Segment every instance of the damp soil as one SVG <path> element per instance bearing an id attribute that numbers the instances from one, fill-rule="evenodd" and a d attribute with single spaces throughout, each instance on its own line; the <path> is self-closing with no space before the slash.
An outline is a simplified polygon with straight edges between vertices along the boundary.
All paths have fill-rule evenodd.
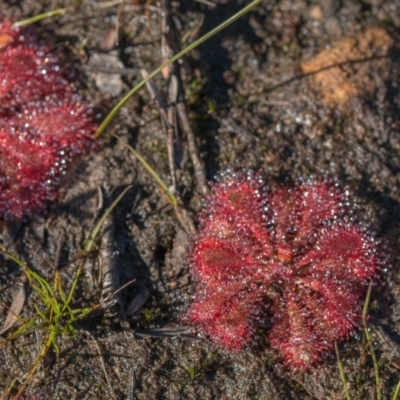
<path id="1" fill-rule="evenodd" d="M 185 57 L 181 66 L 189 117 L 210 182 L 228 168 L 261 170 L 267 182 L 273 184 L 313 176 L 330 176 L 349 187 L 358 206 L 356 218 L 368 223 L 385 243 L 384 250 L 390 254 L 390 263 L 373 289 L 369 323 L 379 362 L 383 399 L 391 398 L 400 375 L 400 269 L 398 240 L 400 232 L 400 40 L 400 6 L 398 1 L 274 0 L 264 2 L 239 21 Z M 61 337 L 59 355 L 51 349 L 27 389 L 40 398 L 61 399 L 250 399 L 344 399 L 345 395 L 334 355 L 328 354 L 316 368 L 296 377 L 284 370 L 265 342 L 263 330 L 258 344 L 235 354 L 214 348 L 207 340 L 193 334 L 173 335 L 173 331 L 183 325 L 180 318 L 194 288 L 183 258 L 189 240 L 173 210 L 146 171 L 121 144 L 106 134 L 114 131 L 146 158 L 169 185 L 170 181 L 167 149 L 158 106 L 145 88 L 125 105 L 112 125 L 100 139 L 98 149 L 76 166 L 63 187 L 59 202 L 51 207 L 45 215 L 9 227 L 3 238 L 10 250 L 49 280 L 54 274 L 54 268 L 61 268 L 63 283 L 69 286 L 76 267 L 74 259 L 104 208 L 100 207 L 103 194 L 115 196 L 132 185 L 108 222 L 115 242 L 113 254 L 120 285 L 135 280 L 120 292 L 125 310 L 134 300 L 138 310 L 127 318 L 130 332 L 123 331 L 118 315 L 111 310 L 95 313 L 76 324 L 76 338 Z M 18 20 L 69 4 L 74 11 L 35 24 L 35 31 L 81 73 L 85 93 L 102 116 L 141 78 L 140 69 L 151 71 L 161 63 L 161 25 L 162 5 L 156 1 L 126 1 L 119 14 L 119 45 L 111 43 L 119 8 L 100 1 L 2 0 L 0 4 L 2 15 Z M 211 0 L 213 6 L 190 0 L 179 0 L 171 2 L 172 21 L 178 47 L 195 39 L 243 7 L 244 1 Z M 339 346 L 351 399 L 375 399 L 374 365 L 361 330 Z M 0 392 L 5 392 L 13 380 L 21 384 L 34 360 L 45 334 L 39 331 L 10 342 L 0 351 Z M 86 262 L 74 301 L 76 308 L 101 302 L 102 270 L 109 261 L 100 241 Z M 196 211 L 201 207 L 201 195 L 198 189 L 185 135 L 180 132 L 175 142 L 178 188 L 187 206 Z M 4 322 L 13 297 L 24 277 L 20 268 L 7 259 L 0 258 L 0 327 Z M 32 316 L 37 295 L 28 287 L 28 298 L 21 315 Z M 164 91 L 166 82 L 159 76 L 154 81 Z"/>

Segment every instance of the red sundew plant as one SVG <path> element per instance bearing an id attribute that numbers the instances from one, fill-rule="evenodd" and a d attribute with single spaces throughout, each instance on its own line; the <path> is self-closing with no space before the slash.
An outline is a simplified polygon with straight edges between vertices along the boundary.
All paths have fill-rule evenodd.
<path id="1" fill-rule="evenodd" d="M 293 186 L 282 186 L 269 190 L 258 176 L 241 177 L 229 171 L 220 183 L 214 185 L 212 193 L 206 200 L 206 206 L 199 218 L 200 225 L 198 234 L 194 239 L 188 256 L 191 272 L 198 283 L 197 291 L 186 318 L 217 345 L 229 349 L 238 350 L 256 340 L 257 327 L 264 324 L 266 319 L 270 320 L 272 327 L 268 333 L 270 346 L 277 350 L 284 364 L 293 371 L 303 372 L 322 358 L 323 354 L 333 350 L 335 343 L 346 339 L 356 328 L 361 326 L 361 311 L 367 286 L 376 275 L 384 261 L 377 249 L 376 240 L 363 226 L 352 221 L 349 194 L 332 182 L 321 180 L 300 182 Z"/>
<path id="2" fill-rule="evenodd" d="M 19 220 L 27 216 L 31 216 L 45 209 L 48 203 L 53 201 L 57 198 L 59 186 L 69 166 L 79 155 L 87 153 L 94 143 L 91 137 L 96 128 L 88 105 L 78 93 L 71 72 L 61 66 L 59 58 L 45 45 L 40 43 L 34 35 L 25 30 L 12 27 L 8 22 L 0 23 L 0 213 L 0 220 Z"/>

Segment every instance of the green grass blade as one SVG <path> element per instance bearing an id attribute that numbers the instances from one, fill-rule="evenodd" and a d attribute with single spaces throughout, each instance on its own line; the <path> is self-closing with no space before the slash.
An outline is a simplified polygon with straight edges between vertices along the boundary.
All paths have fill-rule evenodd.
<path id="1" fill-rule="evenodd" d="M 36 15 L 30 18 L 19 21 L 13 24 L 13 27 L 21 27 L 29 25 L 33 23 L 38 22 L 46 18 L 52 17 L 57 15 L 64 14 L 67 10 L 67 8 L 62 8 L 58 9 L 43 13 Z"/>
<path id="2" fill-rule="evenodd" d="M 370 350 L 373 363 L 374 369 L 376 388 L 376 399 L 381 400 L 380 376 L 379 375 L 379 367 L 376 356 L 369 330 L 367 323 L 367 314 L 371 295 L 372 285 L 370 282 L 368 289 L 363 309 L 362 314 L 362 320 L 364 328 L 364 333 Z"/>
<path id="3" fill-rule="evenodd" d="M 140 154 L 131 146 L 118 136 L 115 133 L 110 135 L 114 137 L 123 143 L 126 148 L 134 155 L 162 189 L 170 202 L 173 206 L 177 206 L 178 202 L 177 198 L 171 193 L 166 185 L 154 170 Z"/>
<path id="4" fill-rule="evenodd" d="M 24 269 L 26 268 L 26 265 L 16 257 L 12 255 L 12 254 L 8 252 L 4 246 L 0 244 L 0 251 L 6 255 L 13 261 L 17 264 Z"/>
<path id="5" fill-rule="evenodd" d="M 31 270 L 27 267 L 26 267 L 30 272 L 33 277 L 36 281 L 36 282 L 40 284 L 42 290 L 38 290 L 41 295 L 42 295 L 43 299 L 44 300 L 51 297 L 53 293 L 54 292 L 49 283 L 46 279 L 42 278 L 39 274 Z"/>
<path id="6" fill-rule="evenodd" d="M 66 303 L 66 298 L 65 293 L 62 287 L 61 282 L 60 272 L 58 270 L 55 272 L 54 283 L 54 288 L 55 292 L 59 293 L 61 299 L 63 303 Z"/>
<path id="7" fill-rule="evenodd" d="M 349 394 L 348 389 L 347 383 L 343 367 L 340 357 L 338 347 L 336 341 L 335 344 L 335 350 L 340 377 L 342 381 L 345 393 L 346 400 L 351 400 L 351 398 Z"/>
<path id="8" fill-rule="evenodd" d="M 15 256 L 8 252 L 4 246 L 0 244 L 0 251 L 8 257 L 23 269 L 28 279 L 31 284 L 32 288 L 44 297 L 49 293 L 53 293 L 51 287 L 47 281 L 38 274 L 30 269 L 29 267 Z M 36 281 L 40 286 L 35 285 L 34 281 Z"/>
<path id="9" fill-rule="evenodd" d="M 71 311 L 74 316 L 75 319 L 79 319 L 86 315 L 92 311 L 93 311 L 93 308 L 91 307 L 88 307 L 80 309 L 75 309 Z M 74 315 L 77 314 L 77 316 Z"/>
<path id="10" fill-rule="evenodd" d="M 52 312 L 55 319 L 56 319 L 60 318 L 62 314 L 61 311 L 61 305 L 58 300 L 57 300 L 55 296 L 54 296 L 52 300 Z"/>
<path id="11" fill-rule="evenodd" d="M 63 305 L 62 309 L 60 311 L 61 315 L 68 311 L 69 314 L 69 318 L 70 320 L 73 316 L 72 310 L 67 300 L 67 298 L 61 284 L 61 279 L 59 271 L 57 270 L 55 274 L 54 283 L 54 287 L 55 291 L 59 294 Z"/>
<path id="12" fill-rule="evenodd" d="M 57 355 L 60 353 L 60 349 L 58 343 L 57 344 L 57 339 L 59 332 L 57 331 L 53 331 L 50 336 L 50 342 L 54 349 Z"/>
<path id="13" fill-rule="evenodd" d="M 253 0 L 252 2 L 237 13 L 209 32 L 188 46 L 168 60 L 161 65 L 152 72 L 121 99 L 117 105 L 113 108 L 100 125 L 95 133 L 95 137 L 98 138 L 104 131 L 115 117 L 119 111 L 132 96 L 137 92 L 150 80 L 159 73 L 166 67 L 170 65 L 189 52 L 237 20 L 243 16 L 256 6 L 261 3 L 261 0 Z"/>
<path id="14" fill-rule="evenodd" d="M 46 322 L 46 324 L 50 324 L 50 322 L 47 316 L 41 311 L 40 311 L 39 307 L 35 304 L 33 304 L 34 307 L 37 315 L 41 317 L 44 322 Z"/>
<path id="15" fill-rule="evenodd" d="M 31 288 L 36 292 L 40 294 L 42 300 L 45 299 L 47 300 L 47 293 L 45 292 L 43 292 L 43 288 L 39 286 L 32 282 L 31 283 Z"/>
<path id="16" fill-rule="evenodd" d="M 128 186 L 117 198 L 105 212 L 93 230 L 85 246 L 85 250 L 88 254 L 91 251 L 96 237 L 101 228 L 101 227 L 105 220 L 117 205 L 126 193 L 132 186 Z"/>
<path id="17" fill-rule="evenodd" d="M 397 400 L 400 392 L 400 380 L 397 385 L 393 394 L 392 400 Z"/>
<path id="18" fill-rule="evenodd" d="M 9 342 L 17 338 L 22 335 L 29 333 L 35 329 L 36 325 L 36 320 L 32 319 L 22 325 L 18 328 L 11 334 L 4 339 L 0 340 L 0 347 Z"/>
<path id="19" fill-rule="evenodd" d="M 72 300 L 74 294 L 83 268 L 84 262 L 81 262 L 77 269 L 72 285 L 69 292 L 68 297 L 62 309 L 61 313 L 64 314 L 67 309 L 71 307 L 69 306 Z"/>

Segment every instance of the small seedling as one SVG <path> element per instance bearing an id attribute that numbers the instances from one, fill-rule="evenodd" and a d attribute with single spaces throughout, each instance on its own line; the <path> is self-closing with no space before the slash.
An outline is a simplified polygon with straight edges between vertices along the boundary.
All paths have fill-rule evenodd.
<path id="1" fill-rule="evenodd" d="M 190 364 L 192 365 L 187 365 L 187 367 L 186 368 L 190 378 L 192 380 L 194 379 L 198 372 L 195 366 L 195 365 Z"/>
<path id="2" fill-rule="evenodd" d="M 8 337 L 0 341 L 0 347 L 13 340 L 23 335 L 26 335 L 37 330 L 42 331 L 45 338 L 40 348 L 39 352 L 24 381 L 17 392 L 17 399 L 23 393 L 26 387 L 36 372 L 40 364 L 52 347 L 58 355 L 59 351 L 59 338 L 74 337 L 76 332 L 75 328 L 77 321 L 81 320 L 93 311 L 98 309 L 110 299 L 104 299 L 102 303 L 91 307 L 77 308 L 73 306 L 74 297 L 85 262 L 88 256 L 94 247 L 96 238 L 105 219 L 117 205 L 129 188 L 129 186 L 112 204 L 105 212 L 104 216 L 99 220 L 85 245 L 85 249 L 80 252 L 75 258 L 77 266 L 73 280 L 67 293 L 64 289 L 61 280 L 60 272 L 56 269 L 52 283 L 47 281 L 25 263 L 10 253 L 0 244 L 0 252 L 20 266 L 28 280 L 33 290 L 38 296 L 39 302 L 34 304 L 35 314 L 31 319 L 25 319 L 18 316 L 21 325 Z"/>
<path id="3" fill-rule="evenodd" d="M 17 394 L 17 398 L 21 395 L 36 372 L 40 364 L 48 352 L 50 348 L 54 348 L 58 355 L 59 349 L 58 339 L 61 337 L 75 337 L 75 323 L 89 314 L 93 309 L 92 307 L 80 308 L 77 309 L 72 306 L 73 297 L 80 273 L 80 267 L 76 272 L 72 286 L 69 293 L 65 293 L 62 287 L 59 271 L 55 271 L 54 279 L 52 283 L 49 282 L 34 271 L 16 257 L 8 252 L 1 244 L 0 251 L 9 258 L 20 266 L 24 272 L 33 290 L 38 294 L 39 302 L 34 304 L 35 314 L 31 319 L 18 318 L 21 324 L 10 336 L 3 340 L 0 340 L 0 347 L 22 335 L 26 335 L 37 330 L 43 332 L 45 338 L 38 354 L 28 374 L 20 388 Z"/>
<path id="4" fill-rule="evenodd" d="M 142 310 L 144 318 L 146 322 L 147 323 L 151 323 L 155 320 L 155 316 L 153 312 L 151 310 L 147 309 L 144 309 Z"/>

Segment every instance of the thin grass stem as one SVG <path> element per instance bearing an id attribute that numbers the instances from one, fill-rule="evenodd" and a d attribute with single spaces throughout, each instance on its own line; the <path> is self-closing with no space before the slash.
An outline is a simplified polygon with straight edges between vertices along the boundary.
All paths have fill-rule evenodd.
<path id="1" fill-rule="evenodd" d="M 140 154 L 131 146 L 118 136 L 112 133 L 110 134 L 117 139 L 134 155 L 147 171 L 153 178 L 161 188 L 167 197 L 170 203 L 174 206 L 178 206 L 178 201 L 176 197 L 171 193 L 167 186 L 162 180 L 159 176 L 154 170 Z"/>
<path id="2" fill-rule="evenodd" d="M 75 274 L 74 280 L 72 284 L 71 288 L 69 292 L 67 300 L 63 307 L 62 312 L 63 314 L 71 302 L 76 289 L 76 288 L 77 285 L 83 268 L 84 262 L 83 260 L 79 265 Z"/>
<path id="3" fill-rule="evenodd" d="M 362 313 L 362 320 L 364 328 L 364 333 L 370 350 L 374 368 L 375 379 L 376 385 L 376 399 L 381 400 L 380 376 L 379 375 L 379 367 L 375 351 L 373 345 L 367 322 L 367 314 L 371 295 L 372 287 L 372 283 L 370 283 L 368 288 L 366 297 Z"/>
<path id="4" fill-rule="evenodd" d="M 119 111 L 132 96 L 136 93 L 149 81 L 166 67 L 170 65 L 195 48 L 243 16 L 256 6 L 261 3 L 262 0 L 253 0 L 253 1 L 237 13 L 209 32 L 191 44 L 162 64 L 141 81 L 122 98 L 106 117 L 95 132 L 95 137 L 98 138 L 113 120 Z"/>
<path id="5" fill-rule="evenodd" d="M 128 186 L 114 201 L 111 205 L 105 212 L 100 219 L 93 230 L 85 246 L 85 250 L 88 254 L 92 249 L 93 245 L 98 233 L 100 230 L 102 225 L 106 219 L 113 210 L 117 205 L 126 193 L 132 186 Z"/>
<path id="6" fill-rule="evenodd" d="M 340 357 L 338 347 L 336 341 L 335 344 L 335 350 L 337 361 L 339 371 L 341 380 L 342 380 L 343 386 L 345 393 L 346 400 L 351 400 L 350 394 L 349 393 L 346 379 L 342 363 Z"/>
<path id="7" fill-rule="evenodd" d="M 42 20 L 46 18 L 52 17 L 57 15 L 64 14 L 69 9 L 65 8 L 62 8 L 54 10 L 48 12 L 42 13 L 26 19 L 19 21 L 15 22 L 12 27 L 21 27 L 29 25 Z"/>
<path id="8" fill-rule="evenodd" d="M 28 384 L 36 372 L 41 362 L 45 357 L 51 345 L 52 341 L 51 335 L 50 334 L 42 347 L 38 356 L 37 356 L 35 361 L 28 374 L 23 383 L 19 389 L 15 397 L 16 399 L 20 398 L 25 390 Z"/>
<path id="9" fill-rule="evenodd" d="M 400 381 L 399 381 L 396 386 L 395 390 L 392 397 L 392 400 L 397 400 L 400 392 Z"/>
<path id="10" fill-rule="evenodd" d="M 25 264 L 16 257 L 12 255 L 12 254 L 8 252 L 4 246 L 0 244 L 0 251 L 4 253 L 6 255 L 13 261 L 23 268 L 24 269 L 26 268 Z"/>
<path id="11" fill-rule="evenodd" d="M 9 386 L 7 391 L 1 395 L 0 400 L 5 400 L 9 395 L 9 394 L 14 386 L 18 379 L 19 378 L 14 378 L 11 382 Z"/>

